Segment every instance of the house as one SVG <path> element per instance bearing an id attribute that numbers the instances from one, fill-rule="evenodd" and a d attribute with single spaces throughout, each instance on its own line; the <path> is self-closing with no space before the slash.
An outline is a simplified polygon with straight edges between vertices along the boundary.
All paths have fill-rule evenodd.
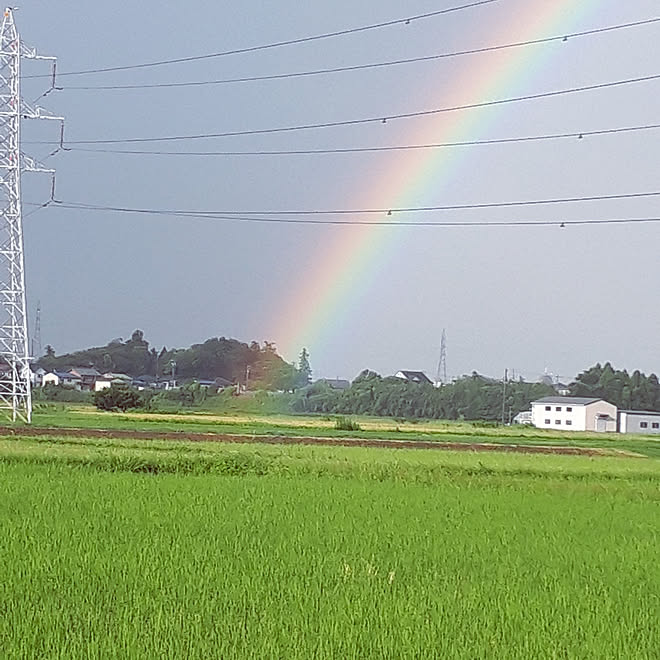
<path id="1" fill-rule="evenodd" d="M 316 383 L 327 384 L 331 389 L 338 390 L 344 390 L 349 389 L 351 385 L 350 381 L 343 379 L 337 379 L 323 378 L 317 380 Z"/>
<path id="2" fill-rule="evenodd" d="M 513 424 L 526 425 L 532 425 L 532 410 L 527 411 L 522 411 L 517 414 L 513 419 Z"/>
<path id="3" fill-rule="evenodd" d="M 203 379 L 196 379 L 192 382 L 213 393 L 217 393 L 218 389 L 218 385 L 217 385 L 215 380 Z"/>
<path id="4" fill-rule="evenodd" d="M 627 410 L 620 410 L 618 417 L 618 428 L 619 432 L 624 433 L 654 434 L 660 434 L 660 412 Z"/>
<path id="5" fill-rule="evenodd" d="M 560 396 L 569 396 L 571 392 L 569 386 L 561 382 L 557 382 L 552 385 L 556 393 Z"/>
<path id="6" fill-rule="evenodd" d="M 558 430 L 617 432 L 617 410 L 616 406 L 598 398 L 548 396 L 532 402 L 532 424 L 539 428 L 551 428 Z"/>
<path id="7" fill-rule="evenodd" d="M 433 383 L 422 371 L 418 371 L 400 370 L 394 376 L 408 382 L 420 384 L 426 384 L 433 385 Z"/>
<path id="8" fill-rule="evenodd" d="M 132 377 L 126 374 L 122 373 L 115 373 L 110 372 L 102 375 L 106 378 L 110 379 L 114 383 L 120 384 L 131 385 L 133 381 Z"/>
<path id="9" fill-rule="evenodd" d="M 112 384 L 112 379 L 105 376 L 99 376 L 96 380 L 94 386 L 94 391 L 98 392 L 99 391 L 110 388 Z"/>
<path id="10" fill-rule="evenodd" d="M 109 372 L 97 377 L 94 384 L 94 391 L 98 391 L 109 388 L 113 385 L 119 385 L 132 386 L 134 382 L 132 377 L 126 374 Z"/>
<path id="11" fill-rule="evenodd" d="M 74 367 L 68 370 L 68 373 L 79 378 L 81 386 L 80 390 L 87 391 L 94 391 L 96 379 L 101 376 L 100 372 L 95 368 L 81 367 Z"/>
<path id="12" fill-rule="evenodd" d="M 30 370 L 31 382 L 34 387 L 39 387 L 43 385 L 43 377 L 47 374 L 46 370 L 41 367 L 35 367 L 31 364 Z"/>
<path id="13" fill-rule="evenodd" d="M 53 371 L 45 374 L 42 379 L 42 385 L 45 386 L 51 384 L 56 386 L 60 385 L 73 387 L 78 390 L 80 390 L 82 386 L 81 378 L 68 372 Z"/>

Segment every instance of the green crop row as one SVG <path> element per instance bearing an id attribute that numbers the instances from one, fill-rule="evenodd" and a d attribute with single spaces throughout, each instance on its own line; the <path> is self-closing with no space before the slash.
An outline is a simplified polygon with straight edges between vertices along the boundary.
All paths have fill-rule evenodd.
<path id="1" fill-rule="evenodd" d="M 558 481 L 621 482 L 626 489 L 633 486 L 655 491 L 660 480 L 660 460 L 644 458 L 608 456 L 593 457 L 492 452 L 365 448 L 361 447 L 252 444 L 133 439 L 89 438 L 62 435 L 56 436 L 26 437 L 14 436 L 0 439 L 0 463 L 56 464 L 114 472 L 235 475 L 327 476 L 422 483 L 434 483 L 451 478 L 480 478 L 503 481 L 541 479 Z"/>
<path id="2" fill-rule="evenodd" d="M 333 438 L 352 437 L 368 439 L 412 440 L 451 442 L 549 445 L 609 448 L 639 453 L 646 456 L 660 457 L 660 439 L 652 436 L 589 433 L 583 432 L 560 432 L 519 426 L 486 428 L 466 422 L 421 421 L 417 422 L 388 418 L 360 417 L 347 420 L 335 416 L 305 415 L 217 415 L 210 413 L 102 413 L 89 406 L 67 406 L 48 404 L 35 411 L 35 425 L 65 428 L 100 428 L 112 430 L 144 430 L 189 433 L 207 432 L 252 435 L 320 436 Z M 349 430 L 338 429 L 350 421 L 353 428 Z"/>
<path id="3" fill-rule="evenodd" d="M 100 442 L 63 444 L 5 440 L 0 450 L 0 656 L 10 658 L 426 658 L 655 658 L 660 647 L 657 624 L 658 598 L 657 480 L 638 475 L 643 459 L 454 455 L 336 448 L 196 447 L 197 459 L 224 461 L 230 456 L 294 465 L 353 465 L 338 479 L 292 469 L 287 475 L 239 469 L 240 476 L 150 474 L 92 469 L 102 453 L 118 457 L 139 449 Z M 427 483 L 407 479 L 411 470 L 440 465 L 491 470 L 480 474 L 450 472 Z M 149 443 L 140 450 L 152 460 L 184 449 L 173 443 Z M 526 468 L 527 460 L 546 465 L 546 473 L 508 475 L 506 470 Z M 374 480 L 371 463 L 390 467 L 399 477 Z M 88 451 L 87 464 L 69 460 Z M 565 479 L 570 470 L 592 477 Z M 52 451 L 48 465 L 34 462 Z"/>

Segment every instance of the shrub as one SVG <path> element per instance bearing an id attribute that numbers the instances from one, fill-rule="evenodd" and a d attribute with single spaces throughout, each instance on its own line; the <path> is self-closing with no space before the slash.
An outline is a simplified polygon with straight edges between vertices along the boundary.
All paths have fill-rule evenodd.
<path id="1" fill-rule="evenodd" d="M 77 390 L 70 386 L 64 385 L 55 385 L 49 382 L 46 386 L 34 388 L 32 392 L 34 401 L 55 401 L 71 403 L 86 403 L 92 401 L 92 396 L 90 392 L 84 392 Z"/>
<path id="2" fill-rule="evenodd" d="M 476 421 L 472 421 L 471 424 L 474 428 L 493 428 L 498 427 L 502 424 L 496 421 L 486 420 L 478 420 Z"/>
<path id="3" fill-rule="evenodd" d="M 125 411 L 129 409 L 138 408 L 143 405 L 143 400 L 139 392 L 132 388 L 122 384 L 114 384 L 110 387 L 94 393 L 94 403 L 98 409 L 106 411 Z"/>
<path id="4" fill-rule="evenodd" d="M 355 421 L 348 417 L 341 416 L 336 418 L 335 423 L 335 430 L 354 431 L 360 431 L 361 429 L 360 425 Z"/>

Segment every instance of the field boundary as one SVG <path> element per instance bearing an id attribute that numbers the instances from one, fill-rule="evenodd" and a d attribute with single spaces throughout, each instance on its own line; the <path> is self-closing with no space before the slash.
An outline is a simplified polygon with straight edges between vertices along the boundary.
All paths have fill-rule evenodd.
<path id="1" fill-rule="evenodd" d="M 424 449 L 451 451 L 495 452 L 564 455 L 595 457 L 601 456 L 615 456 L 631 458 L 647 458 L 640 454 L 623 450 L 587 447 L 501 443 L 483 443 L 405 440 L 370 439 L 345 437 L 333 438 L 318 436 L 297 436 L 217 433 L 209 432 L 156 431 L 117 429 L 89 429 L 58 427 L 0 426 L 0 436 L 35 437 L 67 437 L 150 440 L 193 442 L 210 442 L 244 444 L 301 445 L 333 446 L 400 449 Z"/>

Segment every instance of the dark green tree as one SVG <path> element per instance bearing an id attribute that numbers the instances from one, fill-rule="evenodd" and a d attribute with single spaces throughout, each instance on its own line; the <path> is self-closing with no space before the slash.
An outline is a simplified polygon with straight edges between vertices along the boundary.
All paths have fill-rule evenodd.
<path id="1" fill-rule="evenodd" d="M 647 376 L 638 370 L 633 371 L 631 377 L 626 370 L 615 370 L 609 362 L 602 366 L 598 364 L 579 374 L 570 387 L 572 396 L 580 396 L 602 398 L 622 409 L 630 409 L 660 411 L 660 385 L 655 374 Z"/>
<path id="2" fill-rule="evenodd" d="M 298 369 L 298 387 L 304 387 L 310 384 L 312 379 L 312 372 L 309 360 L 309 354 L 307 348 L 303 348 L 299 357 L 297 371 Z"/>
<path id="3" fill-rule="evenodd" d="M 142 398 L 138 391 L 125 385 L 113 384 L 111 387 L 95 392 L 93 397 L 94 403 L 98 409 L 106 411 L 125 411 L 129 409 L 140 408 L 143 404 Z"/>

